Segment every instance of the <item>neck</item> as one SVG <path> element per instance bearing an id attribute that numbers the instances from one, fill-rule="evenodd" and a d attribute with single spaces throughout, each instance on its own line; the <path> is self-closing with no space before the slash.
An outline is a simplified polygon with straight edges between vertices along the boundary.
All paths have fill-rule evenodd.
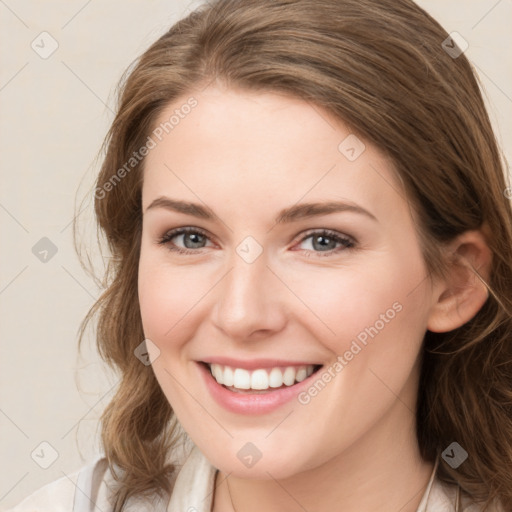
<path id="1" fill-rule="evenodd" d="M 403 512 L 416 512 L 427 487 L 434 465 L 422 460 L 417 445 L 414 414 L 398 399 L 393 408 L 371 430 L 341 453 L 329 459 L 322 465 L 282 479 L 253 480 L 229 476 L 229 489 L 224 472 L 218 472 L 216 483 L 217 487 L 213 512 L 258 512 L 262 510 L 269 512 L 303 512 L 311 509 L 319 512 L 340 510 L 340 503 L 344 512 L 379 512 L 386 503 L 386 510 L 399 510 Z"/>

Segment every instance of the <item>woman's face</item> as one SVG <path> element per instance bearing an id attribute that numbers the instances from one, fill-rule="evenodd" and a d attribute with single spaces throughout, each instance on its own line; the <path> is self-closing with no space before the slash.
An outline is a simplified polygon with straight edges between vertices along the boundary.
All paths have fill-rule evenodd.
<path id="1" fill-rule="evenodd" d="M 143 227 L 139 274 L 139 297 L 144 330 L 156 378 L 182 425 L 197 446 L 218 469 L 250 478 L 285 478 L 304 470 L 319 467 L 364 445 L 368 459 L 391 439 L 412 437 L 420 350 L 434 296 L 421 254 L 412 212 L 390 162 L 373 145 L 354 136 L 347 127 L 316 106 L 282 95 L 210 88 L 194 96 L 193 108 L 186 107 L 188 96 L 171 104 L 159 118 L 145 163 L 143 191 Z M 205 362 L 221 365 L 213 369 L 223 386 L 216 381 Z"/>

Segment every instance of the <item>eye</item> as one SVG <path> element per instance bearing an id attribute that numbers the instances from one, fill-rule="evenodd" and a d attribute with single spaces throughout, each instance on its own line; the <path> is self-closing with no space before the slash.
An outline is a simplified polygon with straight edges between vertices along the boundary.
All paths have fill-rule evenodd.
<path id="1" fill-rule="evenodd" d="M 350 238 L 341 235 L 333 231 L 324 229 L 310 232 L 301 238 L 299 245 L 303 245 L 302 250 L 310 251 L 315 253 L 319 256 L 328 256 L 343 250 L 355 248 L 355 242 Z"/>
<path id="2" fill-rule="evenodd" d="M 356 244 L 353 239 L 341 235 L 334 231 L 324 229 L 322 230 L 311 231 L 301 238 L 298 245 L 304 246 L 294 250 L 303 250 L 314 253 L 318 256 L 328 256 L 345 250 L 354 248 Z M 197 254 L 202 249 L 212 245 L 211 241 L 206 232 L 199 228 L 191 227 L 182 227 L 170 231 L 158 240 L 158 244 L 167 246 L 170 251 L 186 254 Z"/>
<path id="3" fill-rule="evenodd" d="M 169 250 L 176 252 L 189 254 L 198 252 L 197 249 L 201 249 L 206 247 L 209 239 L 206 233 L 202 229 L 191 227 L 186 227 L 182 228 L 179 228 L 172 230 L 159 239 L 158 243 L 162 245 L 167 245 Z"/>

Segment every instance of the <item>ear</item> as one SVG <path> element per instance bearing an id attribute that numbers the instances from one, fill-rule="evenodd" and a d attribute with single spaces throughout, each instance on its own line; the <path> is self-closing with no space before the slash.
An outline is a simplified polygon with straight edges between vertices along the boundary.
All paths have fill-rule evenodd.
<path id="1" fill-rule="evenodd" d="M 492 252 L 489 247 L 483 230 L 467 231 L 460 235 L 446 247 L 448 261 L 450 265 L 445 279 L 437 280 L 434 285 L 434 291 L 433 302 L 427 322 L 427 329 L 434 332 L 447 332 L 462 326 L 473 318 L 485 303 L 489 295 L 486 283 L 490 280 L 492 261 Z"/>

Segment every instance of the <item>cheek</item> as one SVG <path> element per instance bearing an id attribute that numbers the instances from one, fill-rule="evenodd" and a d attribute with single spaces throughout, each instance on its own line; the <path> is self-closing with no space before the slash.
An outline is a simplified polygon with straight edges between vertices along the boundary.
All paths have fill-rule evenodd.
<path id="1" fill-rule="evenodd" d="M 178 383 L 184 380 L 184 367 L 181 363 L 188 358 L 186 353 L 183 349 L 183 341 L 194 337 L 194 326 L 191 320 L 196 312 L 195 306 L 205 294 L 205 281 L 197 273 L 181 267 L 172 267 L 159 255 L 142 249 L 139 265 L 138 292 L 141 316 L 145 338 L 151 340 L 158 348 L 157 357 L 153 360 L 152 367 L 155 375 L 163 391 L 176 413 L 187 407 L 187 397 Z"/>
<path id="2" fill-rule="evenodd" d="M 171 266 L 164 261 L 151 255 L 146 255 L 143 250 L 140 260 L 138 286 L 139 299 L 142 321 L 146 337 L 161 343 L 168 339 L 172 339 L 174 330 L 179 324 L 181 332 L 187 324 L 185 320 L 188 314 L 201 300 L 209 288 L 209 284 L 204 274 L 196 271 L 190 267 Z"/>
<path id="3" fill-rule="evenodd" d="M 348 267 L 318 269 L 293 276 L 289 275 L 288 279 L 296 284 L 294 292 L 307 305 L 310 312 L 305 318 L 318 339 L 333 352 L 339 355 L 352 348 L 352 342 L 356 339 L 363 348 L 373 339 L 386 340 L 387 348 L 397 349 L 411 337 L 421 337 L 426 327 L 426 301 L 425 288 L 419 285 L 425 282 L 425 271 L 421 258 L 409 258 L 406 266 L 402 264 L 403 258 L 389 253 L 379 258 L 373 256 L 371 261 L 360 263 L 357 268 Z"/>
<path id="4" fill-rule="evenodd" d="M 305 407 L 314 429 L 314 416 L 320 412 L 326 420 L 326 430 L 339 446 L 354 440 L 392 405 L 400 392 L 404 389 L 404 402 L 412 401 L 413 387 L 407 386 L 421 347 L 421 343 L 426 329 L 427 301 L 425 274 L 421 259 L 410 259 L 407 266 L 401 264 L 401 258 L 386 257 L 363 266 L 365 271 L 349 268 L 326 272 L 324 276 L 317 272 L 315 278 L 303 284 L 297 294 L 302 293 L 302 298 L 318 316 L 310 315 L 308 322 L 309 329 L 314 332 L 315 338 L 333 353 L 332 362 L 313 384 L 299 396 L 299 403 Z"/>

